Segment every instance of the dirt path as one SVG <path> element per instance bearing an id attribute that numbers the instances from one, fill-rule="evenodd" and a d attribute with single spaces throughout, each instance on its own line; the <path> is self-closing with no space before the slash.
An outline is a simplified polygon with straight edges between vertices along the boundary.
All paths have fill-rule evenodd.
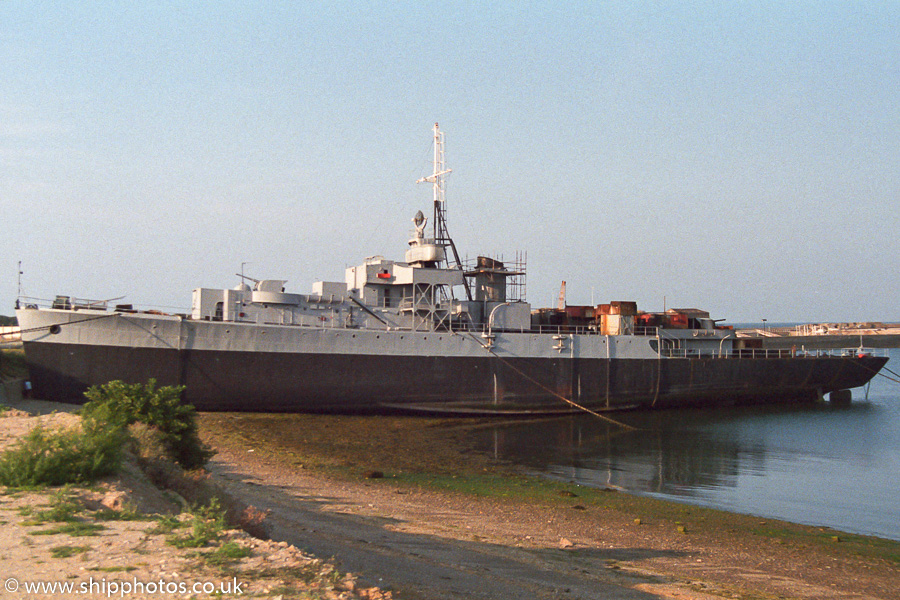
<path id="1" fill-rule="evenodd" d="M 268 521 L 269 534 L 322 557 L 334 556 L 340 569 L 355 572 L 363 581 L 393 591 L 400 600 L 470 598 L 608 598 L 612 599 L 811 598 L 896 599 L 898 569 L 886 561 L 808 552 L 780 541 L 679 530 L 669 522 L 636 523 L 630 514 L 573 504 L 565 508 L 398 487 L 385 480 L 346 481 L 298 468 L 233 441 L 215 443 L 219 452 L 210 467 L 215 479 L 237 496 L 258 507 L 271 511 Z"/>
<path id="2" fill-rule="evenodd" d="M 478 509 L 441 501 L 426 493 L 401 493 L 372 484 L 357 485 L 323 481 L 317 477 L 283 471 L 263 462 L 238 456 L 220 448 L 220 454 L 209 468 L 221 484 L 256 507 L 271 511 L 267 520 L 268 530 L 274 539 L 283 540 L 318 556 L 334 556 L 340 568 L 355 573 L 364 581 L 395 592 L 401 600 L 448 598 L 571 598 L 648 599 L 658 597 L 635 588 L 632 579 L 603 567 L 600 572 L 567 559 L 568 553 L 554 548 L 544 536 L 520 536 L 520 543 L 505 545 L 514 528 L 509 521 L 489 532 L 483 516 L 474 512 Z"/>

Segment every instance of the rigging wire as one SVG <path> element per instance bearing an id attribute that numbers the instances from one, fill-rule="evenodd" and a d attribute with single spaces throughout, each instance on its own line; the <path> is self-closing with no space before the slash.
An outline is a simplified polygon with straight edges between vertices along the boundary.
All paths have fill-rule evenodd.
<path id="1" fill-rule="evenodd" d="M 120 313 L 114 313 L 109 313 L 99 316 L 73 321 L 62 323 L 57 323 L 26 329 L 21 329 L 15 332 L 4 333 L 0 333 L 0 336 L 6 336 L 19 335 L 23 333 L 27 333 L 39 331 L 46 329 L 49 330 L 55 326 L 59 327 L 82 323 L 112 317 L 120 316 Z"/>
<path id="2" fill-rule="evenodd" d="M 630 431 L 635 431 L 640 429 L 604 415 L 575 402 L 543 384 L 520 369 L 515 366 L 509 361 L 500 356 L 491 348 L 484 344 L 469 332 L 467 332 L 470 337 L 483 348 L 495 357 L 503 364 L 523 377 L 555 397 L 576 408 L 603 420 Z"/>

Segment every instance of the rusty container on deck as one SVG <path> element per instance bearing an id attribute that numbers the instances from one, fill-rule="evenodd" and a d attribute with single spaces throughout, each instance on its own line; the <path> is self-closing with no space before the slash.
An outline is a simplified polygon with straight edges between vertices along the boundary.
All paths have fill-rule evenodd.
<path id="1" fill-rule="evenodd" d="M 635 316 L 637 313 L 637 303 L 632 301 L 612 301 L 611 305 L 613 312 L 612 314 L 619 314 L 625 316 Z"/>

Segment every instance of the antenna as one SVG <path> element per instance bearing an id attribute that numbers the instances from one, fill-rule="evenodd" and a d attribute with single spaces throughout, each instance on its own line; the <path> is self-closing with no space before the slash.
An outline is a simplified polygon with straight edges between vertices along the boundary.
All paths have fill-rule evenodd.
<path id="1" fill-rule="evenodd" d="M 244 266 L 248 264 L 252 264 L 252 262 L 250 261 L 245 261 L 241 262 L 241 273 L 238 275 L 241 277 L 242 281 L 246 279 L 250 279 L 254 281 L 254 282 L 258 282 L 259 281 L 248 277 L 245 277 L 244 272 Z"/>

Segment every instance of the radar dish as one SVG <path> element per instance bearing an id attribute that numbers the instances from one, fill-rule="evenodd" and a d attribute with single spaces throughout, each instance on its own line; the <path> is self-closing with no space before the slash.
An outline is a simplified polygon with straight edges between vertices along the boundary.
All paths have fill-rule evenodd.
<path id="1" fill-rule="evenodd" d="M 413 220 L 416 227 L 422 227 L 425 221 L 425 219 L 424 215 L 420 209 L 416 214 Z"/>

